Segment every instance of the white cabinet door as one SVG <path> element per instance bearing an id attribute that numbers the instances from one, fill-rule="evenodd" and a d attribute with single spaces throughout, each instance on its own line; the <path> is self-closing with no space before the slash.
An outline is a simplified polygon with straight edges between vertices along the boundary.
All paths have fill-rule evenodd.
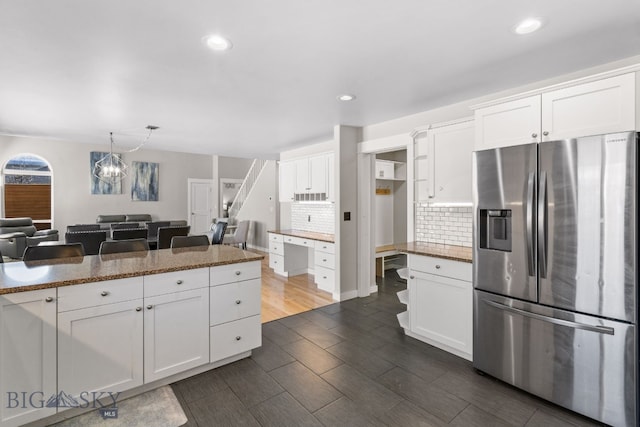
<path id="1" fill-rule="evenodd" d="M 332 153 L 327 154 L 327 201 L 331 202 L 335 202 L 336 191 L 335 184 L 335 157 L 336 156 Z"/>
<path id="2" fill-rule="evenodd" d="M 295 193 L 303 193 L 308 192 L 311 190 L 309 158 L 304 158 L 295 160 Z"/>
<path id="3" fill-rule="evenodd" d="M 558 90 L 542 94 L 542 134 L 545 141 L 631 130 L 635 130 L 635 76 L 633 72 L 625 75 L 613 77 Z"/>
<path id="4" fill-rule="evenodd" d="M 411 332 L 425 338 L 428 343 L 470 360 L 472 355 L 472 283 L 442 276 L 423 273 L 411 269 L 409 282 L 410 318 Z"/>
<path id="5" fill-rule="evenodd" d="M 279 165 L 279 202 L 292 202 L 294 199 L 294 194 L 296 190 L 296 164 L 292 161 L 281 161 Z"/>
<path id="6" fill-rule="evenodd" d="M 311 193 L 327 193 L 327 179 L 328 159 L 327 155 L 321 155 L 309 158 L 310 178 L 310 183 Z"/>
<path id="7" fill-rule="evenodd" d="M 56 407 L 50 408 L 45 406 L 48 399 L 57 393 L 56 375 L 57 369 L 56 334 L 56 289 L 49 289 L 7 295 L 0 297 L 0 394 L 2 398 L 0 406 L 0 426 L 18 426 L 56 413 Z M 33 395 L 33 406 L 30 399 Z"/>
<path id="8" fill-rule="evenodd" d="M 475 110 L 476 145 L 475 149 L 480 150 L 515 145 L 520 145 L 540 141 L 541 117 L 541 99 L 538 95 Z"/>
<path id="9" fill-rule="evenodd" d="M 428 197 L 432 202 L 445 203 L 472 203 L 472 197 L 471 193 L 472 187 L 472 166 L 471 162 L 474 145 L 475 129 L 473 120 L 467 121 L 446 126 L 436 127 L 428 131 L 429 159 L 428 165 L 430 172 L 427 182 L 432 182 Z"/>
<path id="10" fill-rule="evenodd" d="M 144 302 L 144 381 L 147 383 L 208 363 L 209 359 L 209 288 L 203 288 L 146 298 Z"/>
<path id="11" fill-rule="evenodd" d="M 58 375 L 59 392 L 77 399 L 93 392 L 119 392 L 139 386 L 143 384 L 143 324 L 142 299 L 62 312 L 58 316 L 58 344 L 59 348 Z"/>

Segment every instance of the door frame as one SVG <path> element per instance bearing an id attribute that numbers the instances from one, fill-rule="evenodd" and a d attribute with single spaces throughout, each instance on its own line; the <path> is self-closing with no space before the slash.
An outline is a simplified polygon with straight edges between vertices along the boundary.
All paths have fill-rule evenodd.
<path id="1" fill-rule="evenodd" d="M 358 281 L 357 285 L 358 297 L 365 297 L 378 290 L 375 280 L 375 201 L 374 197 L 375 181 L 375 160 L 376 154 L 407 149 L 407 174 L 406 179 L 407 187 L 407 242 L 414 240 L 414 161 L 414 139 L 412 134 L 406 133 L 362 142 L 358 144 L 358 199 L 360 215 L 358 229 L 359 236 L 358 241 Z"/>
<path id="2" fill-rule="evenodd" d="M 209 214 L 209 223 L 213 223 L 215 205 L 215 201 L 213 200 L 214 192 L 213 193 L 215 179 L 206 179 L 188 178 L 188 186 L 187 193 L 188 197 L 187 206 L 187 211 L 188 225 L 192 227 L 191 202 L 191 190 L 192 184 L 198 183 L 202 183 L 209 184 L 211 192 L 211 196 Z"/>

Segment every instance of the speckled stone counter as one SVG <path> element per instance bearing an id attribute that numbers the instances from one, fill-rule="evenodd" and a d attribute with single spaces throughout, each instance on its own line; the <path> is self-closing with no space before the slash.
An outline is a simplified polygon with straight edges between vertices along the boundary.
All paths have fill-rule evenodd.
<path id="1" fill-rule="evenodd" d="M 332 243 L 335 241 L 335 237 L 333 234 L 329 234 L 305 231 L 292 229 L 286 230 L 272 230 L 267 232 L 278 234 L 296 237 Z"/>
<path id="2" fill-rule="evenodd" d="M 206 247 L 197 247 L 174 249 L 166 249 L 143 252 L 126 253 L 107 255 L 96 255 L 58 260 L 23 262 L 16 262 L 0 264 L 0 295 L 5 294 L 109 280 L 146 275 L 261 260 L 265 256 L 224 245 L 211 245 Z"/>
<path id="3" fill-rule="evenodd" d="M 395 249 L 400 252 L 421 255 L 453 260 L 458 261 L 472 263 L 472 248 L 468 247 L 450 245 L 421 242 L 407 242 L 409 243 L 394 244 Z"/>

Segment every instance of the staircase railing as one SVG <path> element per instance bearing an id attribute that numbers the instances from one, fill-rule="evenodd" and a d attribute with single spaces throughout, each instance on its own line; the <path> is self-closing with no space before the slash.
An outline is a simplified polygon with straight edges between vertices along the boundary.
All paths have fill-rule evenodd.
<path id="1" fill-rule="evenodd" d="M 258 178 L 264 167 L 267 163 L 267 160 L 258 159 L 254 159 L 252 164 L 242 183 L 240 188 L 231 205 L 228 212 L 230 220 L 235 218 L 241 209 Z"/>

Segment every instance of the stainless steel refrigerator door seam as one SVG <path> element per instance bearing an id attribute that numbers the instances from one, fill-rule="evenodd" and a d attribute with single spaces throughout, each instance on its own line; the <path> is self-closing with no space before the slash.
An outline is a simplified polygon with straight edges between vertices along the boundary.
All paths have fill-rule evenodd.
<path id="1" fill-rule="evenodd" d="M 613 328 L 601 326 L 578 323 L 546 316 L 530 312 L 516 308 L 492 301 L 483 300 L 484 303 L 490 306 L 506 311 L 518 314 L 527 317 L 543 321 L 548 323 L 566 326 L 576 329 L 580 329 L 593 332 L 610 335 L 614 335 L 615 331 Z"/>
<path id="2" fill-rule="evenodd" d="M 546 222 L 547 200 L 546 192 L 547 190 L 547 176 L 546 172 L 542 171 L 540 173 L 539 193 L 538 202 L 538 221 L 537 225 L 538 233 L 538 254 L 540 277 L 545 279 L 547 275 L 547 261 Z"/>
<path id="3" fill-rule="evenodd" d="M 527 249 L 528 271 L 529 276 L 535 276 L 535 261 L 534 246 L 533 242 L 534 238 L 533 236 L 534 232 L 533 227 L 533 217 L 535 186 L 535 174 L 530 172 L 528 179 L 526 207 L 526 227 Z"/>

